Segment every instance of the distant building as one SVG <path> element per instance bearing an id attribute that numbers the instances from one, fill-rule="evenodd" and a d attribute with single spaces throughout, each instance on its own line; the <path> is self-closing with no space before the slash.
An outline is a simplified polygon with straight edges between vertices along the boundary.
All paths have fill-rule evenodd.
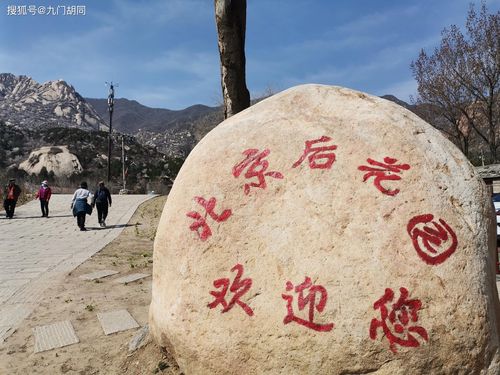
<path id="1" fill-rule="evenodd" d="M 490 165 L 475 167 L 480 176 L 484 181 L 490 188 L 492 193 L 500 193 L 500 164 L 492 164 Z"/>

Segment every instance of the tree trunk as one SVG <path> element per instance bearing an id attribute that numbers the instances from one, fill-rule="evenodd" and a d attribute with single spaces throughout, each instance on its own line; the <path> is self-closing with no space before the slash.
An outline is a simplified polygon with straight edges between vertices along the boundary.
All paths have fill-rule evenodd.
<path id="1" fill-rule="evenodd" d="M 224 104 L 224 117 L 227 118 L 249 107 L 250 103 L 250 96 L 246 85 L 245 74 L 245 54 L 244 50 L 245 44 L 246 14 L 246 0 L 214 0 L 217 31 L 218 31 L 218 45 L 221 63 L 221 81 Z"/>
<path id="2" fill-rule="evenodd" d="M 490 141 L 488 145 L 490 150 L 492 161 L 493 164 L 497 164 L 498 162 L 497 152 L 497 148 L 498 148 L 494 139 L 490 139 Z M 492 136 L 491 138 L 493 138 Z"/>

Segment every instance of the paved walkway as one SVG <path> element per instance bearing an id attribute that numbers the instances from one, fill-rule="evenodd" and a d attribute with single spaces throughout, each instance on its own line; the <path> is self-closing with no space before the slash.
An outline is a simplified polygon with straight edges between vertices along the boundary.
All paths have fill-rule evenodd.
<path id="1" fill-rule="evenodd" d="M 16 208 L 14 219 L 7 219 L 3 212 L 0 217 L 0 345 L 9 337 L 22 322 L 33 311 L 45 290 L 101 249 L 119 235 L 139 205 L 153 195 L 113 195 L 113 203 L 106 221 L 108 228 L 100 228 L 97 222 L 97 213 L 93 212 L 92 216 L 87 216 L 86 225 L 88 231 L 81 232 L 77 226 L 70 209 L 72 195 L 52 195 L 49 208 L 49 218 L 42 218 L 38 200 Z"/>

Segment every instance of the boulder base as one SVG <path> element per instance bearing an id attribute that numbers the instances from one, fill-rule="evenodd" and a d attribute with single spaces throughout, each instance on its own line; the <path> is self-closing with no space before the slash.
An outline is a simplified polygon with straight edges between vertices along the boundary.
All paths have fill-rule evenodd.
<path id="1" fill-rule="evenodd" d="M 436 130 L 406 109 L 385 100 L 339 87 L 307 85 L 290 89 L 257 104 L 220 124 L 196 146 L 181 169 L 164 209 L 155 239 L 152 301 L 150 309 L 150 330 L 160 345 L 167 347 L 186 374 L 360 374 L 500 374 L 498 297 L 494 278 L 495 225 L 489 193 L 466 158 Z"/>

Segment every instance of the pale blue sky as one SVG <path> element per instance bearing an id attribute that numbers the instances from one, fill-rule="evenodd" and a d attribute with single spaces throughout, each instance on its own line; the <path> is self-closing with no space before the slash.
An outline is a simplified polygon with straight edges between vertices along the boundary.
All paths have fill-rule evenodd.
<path id="1" fill-rule="evenodd" d="M 40 82 L 62 78 L 73 85 L 83 97 L 107 97 L 106 81 L 120 82 L 115 96 L 136 100 L 147 106 L 174 109 L 181 109 L 194 104 L 216 105 L 220 100 L 219 62 L 213 4 L 213 0 L 5 0 L 0 0 L 0 71 L 29 76 Z M 470 0 L 423 0 L 419 1 L 361 0 L 248 0 L 246 49 L 247 63 L 247 83 L 252 97 L 258 97 L 268 88 L 276 91 L 304 83 L 318 83 L 344 86 L 377 95 L 392 94 L 406 101 L 417 91 L 409 66 L 423 47 L 429 51 L 439 44 L 442 29 L 452 24 L 464 26 Z M 65 5 L 85 6 L 85 15 L 76 16 L 54 15 L 8 15 L 8 6 L 35 5 L 55 8 Z M 487 0 L 490 14 L 500 9 L 500 0 Z M 480 1 L 472 1 L 478 9 Z"/>

